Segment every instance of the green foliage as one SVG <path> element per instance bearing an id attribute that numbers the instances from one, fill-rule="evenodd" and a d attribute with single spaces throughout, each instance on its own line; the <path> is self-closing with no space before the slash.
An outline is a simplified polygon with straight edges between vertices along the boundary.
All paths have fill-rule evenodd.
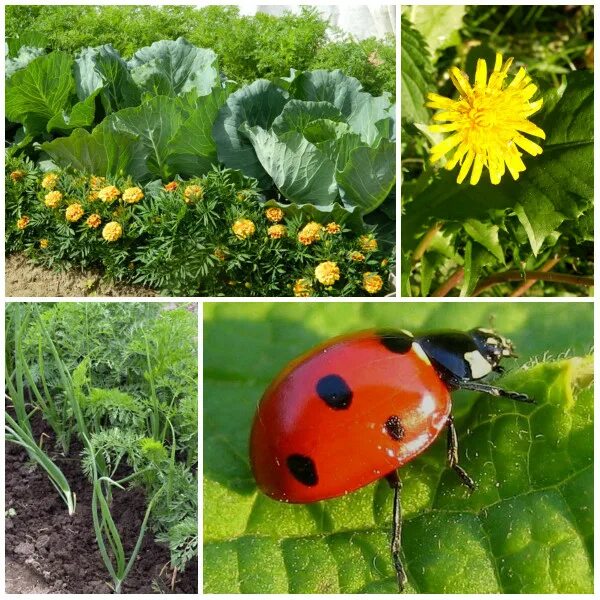
<path id="1" fill-rule="evenodd" d="M 465 392 L 455 394 L 454 406 L 461 464 L 479 485 L 471 496 L 446 464 L 445 439 L 438 439 L 430 449 L 400 470 L 403 483 L 403 550 L 411 593 L 590 593 L 593 589 L 593 359 L 588 354 L 593 344 L 593 305 L 573 303 L 567 311 L 558 303 L 516 304 L 412 303 L 408 306 L 360 304 L 206 304 L 204 315 L 204 593 L 395 593 L 397 589 L 389 551 L 392 497 L 385 480 L 346 496 L 311 505 L 293 505 L 272 501 L 257 490 L 249 467 L 247 441 L 257 402 L 273 377 L 291 360 L 329 337 L 366 328 L 406 328 L 415 331 L 449 328 L 466 329 L 487 325 L 493 315 L 498 331 L 514 340 L 522 366 L 501 380 L 502 386 L 530 394 L 537 402 L 532 406 Z M 232 363 L 232 347 L 243 349 Z M 566 353 L 576 358 L 558 359 Z"/>
<path id="2" fill-rule="evenodd" d="M 593 273 L 593 231 L 590 227 L 593 211 L 593 80 L 586 57 L 586 28 L 592 27 L 587 10 L 576 11 L 577 27 L 565 16 L 565 6 L 539 10 L 529 7 L 466 7 L 463 24 L 448 25 L 445 11 L 457 8 L 455 17 L 461 16 L 463 7 L 406 7 L 401 18 L 407 34 L 403 36 L 403 76 L 407 97 L 403 107 L 403 201 L 402 238 L 404 248 L 402 294 L 407 295 L 456 294 L 459 287 L 461 295 L 482 294 L 503 295 L 528 293 L 525 288 L 508 282 L 533 272 L 532 277 L 550 269 L 549 281 L 536 284 L 530 293 L 538 295 L 586 295 Z M 473 77 L 477 58 L 493 59 L 495 50 L 513 57 L 531 73 L 543 96 L 544 108 L 533 118 L 546 134 L 539 157 L 524 156 L 526 169 L 516 182 L 507 173 L 498 185 L 491 185 L 486 174 L 476 186 L 456 183 L 457 170 L 449 172 L 429 164 L 428 149 L 443 138 L 426 130 L 425 124 L 431 120 L 430 111 L 423 106 L 426 91 L 430 90 L 425 75 L 435 69 L 440 94 L 450 97 L 453 92 L 444 73 L 455 64 Z M 417 31 L 438 51 L 433 59 L 423 60 L 413 39 L 418 37 Z M 579 42 L 549 41 L 563 27 L 576 27 L 573 36 Z M 448 36 L 441 47 L 435 45 L 442 39 L 435 32 L 442 19 Z M 551 59 L 547 50 L 548 44 L 557 46 L 557 55 Z M 548 43 L 539 44 L 538 28 Z M 569 69 L 557 68 L 560 61 L 570 64 Z M 581 69 L 573 72 L 574 62 Z"/>

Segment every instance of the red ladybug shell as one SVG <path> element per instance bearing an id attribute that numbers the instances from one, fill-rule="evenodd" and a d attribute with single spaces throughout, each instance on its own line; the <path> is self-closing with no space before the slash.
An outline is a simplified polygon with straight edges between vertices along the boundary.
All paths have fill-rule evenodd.
<path id="1" fill-rule="evenodd" d="M 344 495 L 387 475 L 419 454 L 433 442 L 445 425 L 451 409 L 450 392 L 411 335 L 398 332 L 367 331 L 330 340 L 290 363 L 269 386 L 260 402 L 253 425 L 250 443 L 251 464 L 256 481 L 265 494 L 280 501 L 306 503 Z"/>

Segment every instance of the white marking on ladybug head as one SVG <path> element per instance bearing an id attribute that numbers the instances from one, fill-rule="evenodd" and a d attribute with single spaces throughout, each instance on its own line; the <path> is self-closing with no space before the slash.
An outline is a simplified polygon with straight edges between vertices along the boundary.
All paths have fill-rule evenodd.
<path id="1" fill-rule="evenodd" d="M 492 366 L 478 350 L 471 351 L 464 354 L 465 361 L 469 364 L 471 371 L 471 375 L 473 379 L 479 379 L 484 377 L 492 371 Z"/>
<path id="2" fill-rule="evenodd" d="M 411 347 L 412 349 L 418 357 L 419 358 L 428 365 L 431 365 L 429 358 L 425 352 L 422 348 L 417 342 L 413 342 Z"/>

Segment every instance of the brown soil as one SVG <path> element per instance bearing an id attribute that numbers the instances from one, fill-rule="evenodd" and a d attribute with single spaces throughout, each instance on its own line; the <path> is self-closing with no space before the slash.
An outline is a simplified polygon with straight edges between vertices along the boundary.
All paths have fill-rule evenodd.
<path id="1" fill-rule="evenodd" d="M 68 271 L 54 271 L 35 265 L 22 253 L 7 256 L 5 262 L 5 293 L 7 297 L 84 297 L 88 296 L 125 297 L 131 296 L 138 297 L 157 296 L 156 292 L 147 288 L 112 283 L 103 279 L 99 273 L 91 271 L 81 271 L 73 269 Z"/>
<path id="2" fill-rule="evenodd" d="M 111 580 L 97 548 L 91 517 L 91 486 L 80 470 L 79 448 L 72 447 L 70 457 L 53 456 L 76 494 L 77 506 L 75 515 L 69 516 L 65 506 L 45 474 L 29 461 L 25 451 L 15 444 L 6 443 L 5 504 L 6 584 L 8 593 L 11 586 L 16 593 L 111 593 Z M 177 574 L 175 589 L 171 591 L 172 571 L 168 568 L 169 552 L 167 547 L 154 543 L 152 533 L 147 533 L 136 562 L 122 588 L 123 593 L 166 593 L 197 594 L 197 559 L 190 562 L 185 572 Z M 144 495 L 138 490 L 120 491 L 116 489 L 111 510 L 128 556 L 135 543 L 145 510 Z M 8 566 L 17 563 L 16 570 Z"/>

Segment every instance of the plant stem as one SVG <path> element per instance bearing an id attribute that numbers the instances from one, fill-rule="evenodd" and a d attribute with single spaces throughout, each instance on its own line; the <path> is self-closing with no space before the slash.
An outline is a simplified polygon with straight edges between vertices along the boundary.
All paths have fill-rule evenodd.
<path id="1" fill-rule="evenodd" d="M 436 222 L 424 235 L 414 251 L 412 256 L 411 261 L 414 264 L 420 260 L 432 242 L 439 231 L 441 230 L 442 224 L 441 222 Z"/>
<path id="2" fill-rule="evenodd" d="M 511 297 L 520 297 L 530 289 L 538 280 L 531 280 L 524 283 L 515 290 L 511 295 Z M 545 262 L 539 271 L 546 272 L 550 271 L 560 260 L 560 257 L 554 255 L 554 257 Z"/>
<path id="3" fill-rule="evenodd" d="M 431 294 L 431 297 L 444 297 L 454 288 L 460 284 L 464 276 L 464 269 L 461 267 L 444 283 L 436 290 Z"/>
<path id="4" fill-rule="evenodd" d="M 472 295 L 477 296 L 490 287 L 497 284 L 510 281 L 529 280 L 540 280 L 579 286 L 583 286 L 590 287 L 594 285 L 594 279 L 591 277 L 584 277 L 557 273 L 538 271 L 530 271 L 524 272 L 517 270 L 512 270 L 490 276 L 481 281 L 481 282 L 475 290 Z"/>

